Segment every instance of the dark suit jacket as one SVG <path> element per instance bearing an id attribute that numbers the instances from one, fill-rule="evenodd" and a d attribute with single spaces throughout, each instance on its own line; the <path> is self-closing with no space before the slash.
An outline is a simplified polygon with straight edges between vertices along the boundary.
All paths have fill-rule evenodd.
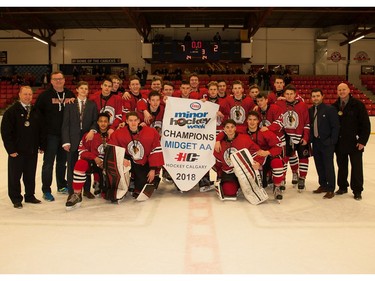
<path id="1" fill-rule="evenodd" d="M 8 154 L 16 153 L 21 154 L 29 154 L 38 153 L 38 149 L 45 151 L 46 147 L 46 135 L 47 133 L 44 120 L 42 115 L 38 109 L 34 107 L 31 108 L 29 119 L 30 126 L 24 126 L 26 120 L 27 112 L 24 108 L 21 103 L 17 101 L 17 102 L 5 111 L 1 125 L 1 133 L 5 148 Z"/>
<path id="2" fill-rule="evenodd" d="M 339 116 L 340 126 L 339 139 L 336 148 L 336 152 L 343 152 L 348 153 L 353 151 L 357 149 L 355 144 L 359 143 L 363 145 L 366 145 L 370 135 L 371 131 L 371 126 L 369 116 L 364 104 L 360 101 L 350 96 L 348 102 L 343 111 L 343 115 Z M 337 111 L 339 111 L 340 105 L 341 100 L 339 99 L 331 105 L 336 108 Z"/>
<path id="3" fill-rule="evenodd" d="M 317 117 L 319 138 L 324 145 L 334 145 L 337 143 L 339 134 L 339 127 L 340 129 L 338 114 L 335 108 L 329 105 L 323 103 L 318 105 L 318 109 L 316 119 Z M 315 106 L 309 107 L 310 123 L 310 140 L 313 140 L 314 136 L 314 114 Z"/>
<path id="4" fill-rule="evenodd" d="M 70 143 L 71 146 L 70 151 L 74 151 L 78 150 L 79 143 L 84 133 L 97 128 L 96 124 L 97 120 L 98 113 L 97 108 L 95 103 L 87 98 L 85 108 L 83 115 L 82 126 L 82 132 L 80 126 L 80 119 L 78 103 L 78 97 L 74 103 L 65 105 L 62 128 L 61 134 L 62 138 L 62 144 Z"/>

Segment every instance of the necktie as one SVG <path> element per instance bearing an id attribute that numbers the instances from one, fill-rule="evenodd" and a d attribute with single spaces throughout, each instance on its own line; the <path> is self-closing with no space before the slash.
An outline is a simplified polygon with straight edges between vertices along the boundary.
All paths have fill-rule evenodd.
<path id="1" fill-rule="evenodd" d="M 80 113 L 80 127 L 82 130 L 82 125 L 83 115 L 85 107 L 85 104 L 83 100 L 79 101 L 81 102 Z"/>
<path id="2" fill-rule="evenodd" d="M 341 106 L 340 110 L 343 111 L 345 107 L 345 102 L 343 101 L 341 102 Z"/>
<path id="3" fill-rule="evenodd" d="M 31 109 L 30 105 L 26 105 L 28 106 L 25 106 L 27 113 L 29 114 Z"/>
<path id="4" fill-rule="evenodd" d="M 319 134 L 318 133 L 318 125 L 317 118 L 318 120 L 317 113 L 317 106 L 315 106 L 314 115 L 314 120 L 313 127 L 314 133 L 314 137 L 318 138 Z"/>

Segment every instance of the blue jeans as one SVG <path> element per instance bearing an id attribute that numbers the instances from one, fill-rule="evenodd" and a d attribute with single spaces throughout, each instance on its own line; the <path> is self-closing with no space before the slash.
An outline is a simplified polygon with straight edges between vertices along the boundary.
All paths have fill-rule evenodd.
<path id="1" fill-rule="evenodd" d="M 66 187 L 67 183 L 65 179 L 66 167 L 66 159 L 67 161 L 66 151 L 62 147 L 61 140 L 61 136 L 51 135 L 47 135 L 47 148 L 44 153 L 42 171 L 42 189 L 43 193 L 47 192 L 51 193 L 52 176 L 55 158 L 56 158 L 56 177 L 57 189 L 61 188 Z"/>

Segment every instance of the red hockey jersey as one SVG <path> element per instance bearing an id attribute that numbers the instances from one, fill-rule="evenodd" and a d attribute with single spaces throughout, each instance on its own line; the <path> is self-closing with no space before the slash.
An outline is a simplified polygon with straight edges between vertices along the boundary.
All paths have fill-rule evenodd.
<path id="1" fill-rule="evenodd" d="M 150 167 L 159 167 L 164 165 L 164 160 L 160 143 L 160 139 L 159 134 L 156 129 L 145 126 L 146 127 L 138 127 L 138 130 L 136 134 L 132 134 L 127 126 L 117 130 L 112 134 L 110 139 L 109 144 L 120 146 L 126 148 L 126 155 L 130 156 L 136 164 L 145 165 L 148 161 Z"/>

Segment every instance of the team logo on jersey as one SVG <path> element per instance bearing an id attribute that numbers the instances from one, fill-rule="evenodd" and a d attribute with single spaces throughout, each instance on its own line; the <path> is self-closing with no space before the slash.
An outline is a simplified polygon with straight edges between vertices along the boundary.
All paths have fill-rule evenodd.
<path id="1" fill-rule="evenodd" d="M 237 150 L 237 149 L 233 147 L 229 147 L 231 148 L 226 149 L 223 155 L 225 163 L 230 167 L 233 167 L 232 162 L 230 156 L 232 154 L 238 151 Z"/>
<path id="2" fill-rule="evenodd" d="M 127 149 L 128 153 L 132 156 L 133 160 L 139 160 L 143 159 L 144 155 L 144 148 L 142 144 L 139 141 L 135 142 L 131 141 L 133 142 L 129 142 Z"/>
<path id="3" fill-rule="evenodd" d="M 162 121 L 155 121 L 153 122 L 152 122 L 150 127 L 154 128 L 158 131 L 159 135 L 161 135 L 162 129 Z"/>
<path id="4" fill-rule="evenodd" d="M 270 125 L 271 125 L 270 121 L 269 121 L 266 119 L 262 120 L 259 124 L 259 126 L 261 129 L 264 125 L 266 127 Z"/>
<path id="5" fill-rule="evenodd" d="M 110 118 L 109 123 L 112 124 L 113 124 L 115 116 L 115 109 L 113 107 L 109 106 L 106 106 L 100 110 L 100 113 L 105 112 L 108 114 L 109 114 Z"/>
<path id="6" fill-rule="evenodd" d="M 298 127 L 299 123 L 299 118 L 298 114 L 294 111 L 292 110 L 288 110 L 290 111 L 285 112 L 282 117 L 283 117 L 283 124 L 286 129 L 295 129 Z"/>
<path id="7" fill-rule="evenodd" d="M 105 146 L 102 144 L 100 144 L 98 148 L 97 149 L 97 150 L 99 154 L 99 157 L 101 155 L 102 157 L 105 153 Z"/>
<path id="8" fill-rule="evenodd" d="M 230 118 L 234 120 L 237 124 L 243 124 L 246 118 L 246 114 L 244 108 L 241 106 L 235 106 L 231 108 L 230 113 Z"/>

